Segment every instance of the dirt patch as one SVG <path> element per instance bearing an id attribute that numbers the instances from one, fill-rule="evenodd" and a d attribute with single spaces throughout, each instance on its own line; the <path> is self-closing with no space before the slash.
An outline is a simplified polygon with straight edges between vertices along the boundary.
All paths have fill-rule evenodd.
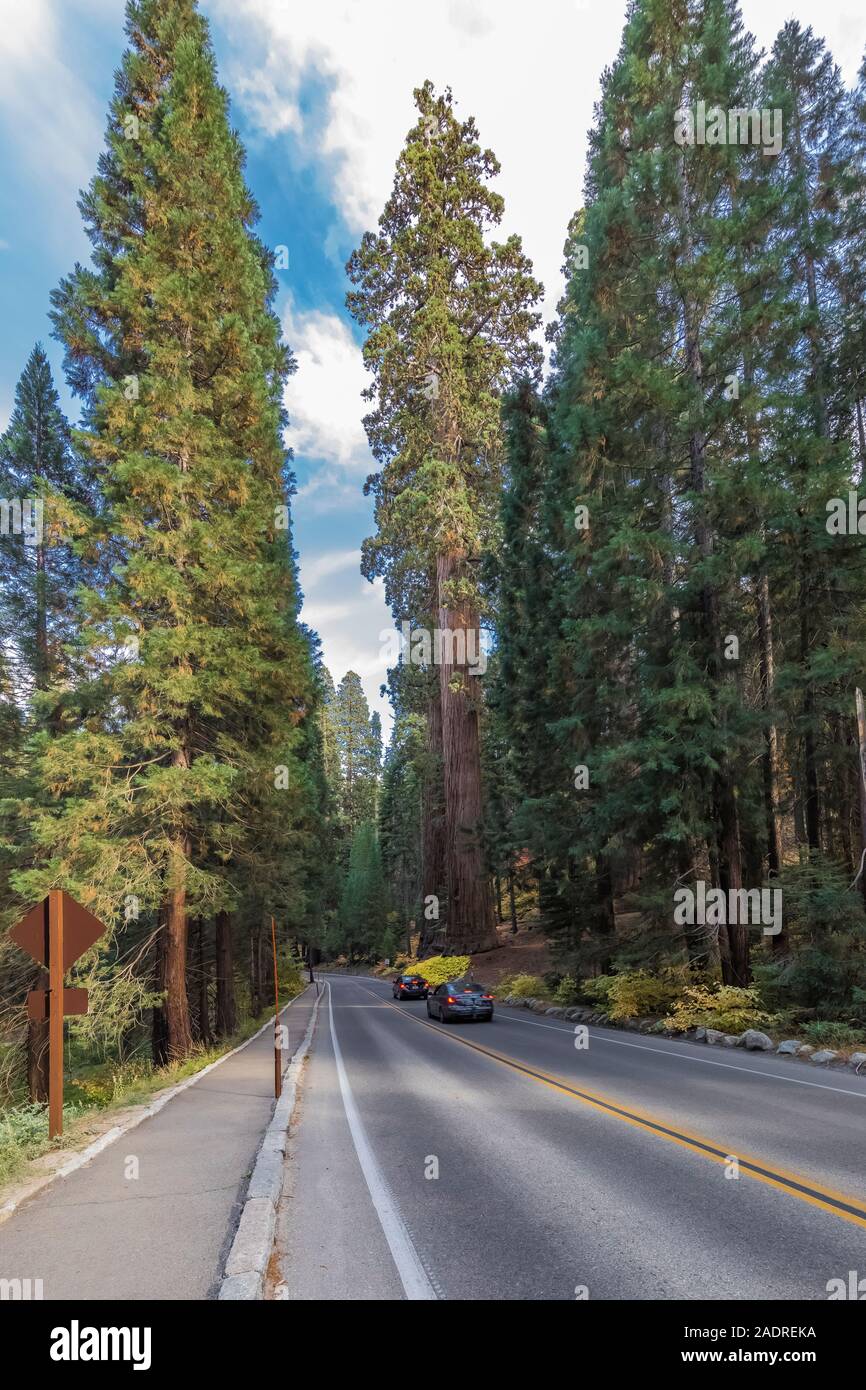
<path id="1" fill-rule="evenodd" d="M 502 977 L 518 974 L 540 976 L 553 967 L 547 942 L 539 930 L 521 929 L 514 935 L 508 926 L 499 927 L 500 946 L 494 950 L 474 955 L 471 959 L 474 978 L 495 990 Z"/>

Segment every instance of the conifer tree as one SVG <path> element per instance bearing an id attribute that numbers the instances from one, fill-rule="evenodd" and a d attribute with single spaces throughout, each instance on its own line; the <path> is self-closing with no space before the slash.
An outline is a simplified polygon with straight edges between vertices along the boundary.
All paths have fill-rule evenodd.
<path id="1" fill-rule="evenodd" d="M 502 451 L 499 397 L 517 376 L 538 371 L 541 351 L 531 338 L 540 290 L 516 236 L 503 243 L 487 242 L 485 234 L 502 220 L 503 201 L 488 185 L 500 168 L 492 152 L 481 148 L 473 119 L 457 120 L 450 90 L 437 97 L 429 81 L 414 94 L 419 116 L 398 159 L 394 186 L 375 233 L 367 232 L 347 267 L 355 288 L 348 296 L 349 309 L 367 331 L 363 357 L 375 380 L 369 394 L 375 406 L 364 422 L 380 471 L 368 483 L 375 495 L 377 532 L 364 546 L 364 573 L 383 576 L 394 618 L 446 634 L 438 668 L 438 709 L 427 708 L 434 762 L 438 759 L 441 735 L 448 940 L 453 950 L 487 949 L 496 942 L 482 843 L 482 804 L 479 711 L 482 695 L 468 651 L 477 651 L 483 605 L 477 567 L 495 523 Z"/>
<path id="2" fill-rule="evenodd" d="M 281 795 L 300 795 L 295 730 L 313 704 L 309 653 L 297 623 L 295 567 L 287 522 L 291 481 L 283 439 L 282 387 L 293 365 L 269 305 L 275 289 L 270 256 L 252 231 L 258 212 L 243 179 L 243 151 L 229 124 L 227 97 L 219 86 L 206 23 L 192 0 L 131 0 L 127 7 L 128 46 L 118 74 L 99 171 L 80 204 L 93 249 L 93 268 L 77 267 L 54 294 L 54 324 L 66 350 L 67 375 L 85 410 L 77 445 L 101 478 L 105 501 L 93 539 L 112 567 L 105 589 L 85 596 L 89 630 L 97 647 L 128 645 L 125 655 L 97 675 L 90 699 L 101 715 L 78 737 L 60 739 L 45 752 L 43 776 L 67 793 L 62 816 L 44 819 L 39 832 L 69 886 L 87 885 L 87 896 L 110 917 L 128 893 L 155 915 L 160 946 L 157 985 L 165 994 L 166 1054 L 181 1057 L 191 1045 L 185 971 L 188 920 L 232 907 L 238 888 L 220 866 L 238 860 L 256 877 L 257 816 L 272 820 Z"/>

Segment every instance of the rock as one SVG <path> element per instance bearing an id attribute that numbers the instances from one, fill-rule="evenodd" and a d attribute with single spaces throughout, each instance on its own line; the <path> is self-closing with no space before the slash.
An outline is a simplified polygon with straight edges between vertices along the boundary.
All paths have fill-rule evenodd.
<path id="1" fill-rule="evenodd" d="M 797 1040 L 785 1040 L 778 1045 L 777 1053 L 781 1055 L 796 1055 L 799 1049 L 800 1045 Z"/>
<path id="2" fill-rule="evenodd" d="M 754 1029 L 748 1029 L 740 1036 L 742 1044 L 747 1050 L 755 1050 L 772 1051 L 774 1046 L 772 1040 L 764 1033 Z"/>
<path id="3" fill-rule="evenodd" d="M 828 1049 L 821 1049 L 811 1055 L 809 1059 L 811 1063 L 820 1065 L 825 1064 L 829 1065 L 833 1061 L 837 1060 L 839 1056 L 838 1052 Z"/>
<path id="4" fill-rule="evenodd" d="M 564 1015 L 564 1009 L 560 1007 L 554 1007 L 546 1009 L 546 1016 L 561 1017 Z"/>
<path id="5" fill-rule="evenodd" d="M 859 1073 L 860 1070 L 866 1062 L 866 1053 L 860 1051 L 852 1053 L 848 1060 L 848 1065 L 853 1069 Z"/>
<path id="6" fill-rule="evenodd" d="M 697 1027 L 694 1034 L 695 1041 L 706 1041 L 707 1035 L 707 1029 L 704 1027 Z"/>
<path id="7" fill-rule="evenodd" d="M 732 1048 L 738 1046 L 740 1042 L 740 1038 L 739 1035 L 730 1035 L 726 1034 L 723 1038 L 723 1046 Z"/>
<path id="8" fill-rule="evenodd" d="M 722 1032 L 716 1029 L 708 1028 L 706 1031 L 706 1040 L 709 1045 L 714 1046 L 721 1045 L 726 1035 Z"/>
<path id="9" fill-rule="evenodd" d="M 815 1050 L 814 1046 L 807 1044 L 801 1044 L 797 1049 L 797 1056 L 809 1057 Z"/>
<path id="10" fill-rule="evenodd" d="M 535 1000 L 531 1006 L 532 1011 L 538 1014 L 545 1014 L 547 1011 L 547 1006 L 545 1002 L 540 1000 Z"/>

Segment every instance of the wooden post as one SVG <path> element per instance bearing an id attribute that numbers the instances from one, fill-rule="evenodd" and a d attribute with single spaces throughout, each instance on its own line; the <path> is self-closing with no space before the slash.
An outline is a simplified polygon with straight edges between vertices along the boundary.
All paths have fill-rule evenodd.
<path id="1" fill-rule="evenodd" d="M 63 1127 L 63 1021 L 64 1017 L 63 996 L 63 896 L 61 890 L 50 890 L 49 895 L 48 913 L 49 1015 L 49 1139 L 60 1137 Z"/>
<path id="2" fill-rule="evenodd" d="M 275 1033 L 274 1037 L 275 1053 L 274 1063 L 275 1067 L 275 1097 L 279 1098 L 281 1094 L 281 1083 L 282 1073 L 279 1025 L 279 1005 L 277 960 L 275 930 L 275 919 L 271 916 L 275 1005 Z"/>

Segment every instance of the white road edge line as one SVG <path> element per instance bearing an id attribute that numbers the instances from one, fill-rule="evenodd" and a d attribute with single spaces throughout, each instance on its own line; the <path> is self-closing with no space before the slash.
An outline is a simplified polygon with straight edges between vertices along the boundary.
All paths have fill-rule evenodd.
<path id="1" fill-rule="evenodd" d="M 435 1300 L 439 1297 L 429 1279 L 371 1148 L 355 1102 L 337 1038 L 333 1015 L 331 983 L 327 981 L 330 1031 L 338 1079 L 347 1120 L 355 1149 L 370 1195 L 407 1298 L 411 1300 Z"/>
<path id="2" fill-rule="evenodd" d="M 638 1044 L 624 1040 L 603 1037 L 594 1031 L 591 1036 L 595 1041 L 611 1045 L 624 1046 L 646 1051 L 653 1054 L 684 1061 L 730 1069 L 746 1075 L 766 1080 L 779 1081 L 826 1090 L 852 1097 L 862 1099 L 866 1098 L 866 1092 L 831 1086 L 824 1083 L 811 1082 L 800 1078 L 779 1075 L 737 1066 L 702 1057 L 693 1057 L 677 1052 L 671 1052 L 665 1049 Z M 545 1028 L 570 1035 L 572 1029 L 539 1023 L 534 1020 L 512 1017 L 497 1011 L 496 1018 L 503 1021 Z"/>

